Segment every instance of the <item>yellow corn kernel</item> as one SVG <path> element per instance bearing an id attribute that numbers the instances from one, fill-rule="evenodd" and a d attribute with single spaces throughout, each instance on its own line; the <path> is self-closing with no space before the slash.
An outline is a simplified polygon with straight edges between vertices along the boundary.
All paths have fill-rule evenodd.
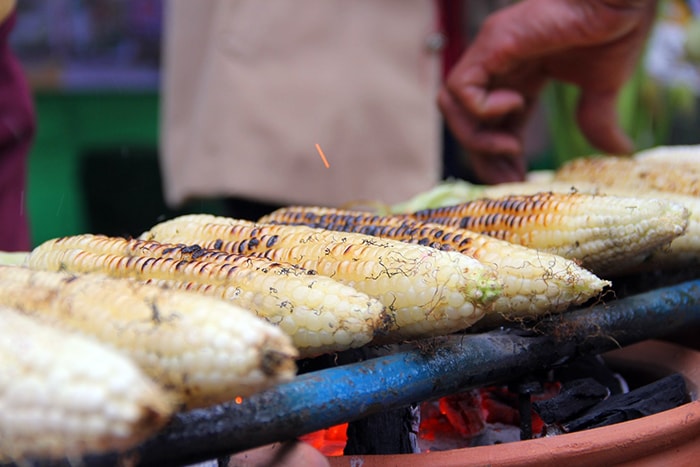
<path id="1" fill-rule="evenodd" d="M 684 233 L 688 223 L 689 211 L 678 203 L 663 200 L 620 197 L 609 195 L 593 195 L 576 192 L 564 193 L 543 192 L 532 195 L 517 195 L 491 199 L 480 199 L 449 207 L 422 210 L 404 216 L 425 222 L 456 226 L 578 261 L 583 267 L 603 277 L 626 271 L 638 265 L 654 253 Z"/>
<path id="2" fill-rule="evenodd" d="M 246 396 L 292 378 L 295 374 L 297 353 L 288 336 L 278 328 L 256 317 L 249 312 L 222 300 L 182 291 L 166 290 L 156 286 L 94 274 L 75 275 L 65 272 L 34 271 L 23 267 L 1 266 L 0 271 L 0 305 L 16 308 L 26 314 L 63 329 L 91 336 L 130 356 L 145 372 L 165 387 L 172 390 L 186 408 L 201 407 L 230 400 L 237 396 Z"/>
<path id="3" fill-rule="evenodd" d="M 255 223 L 206 215 L 187 215 L 156 225 L 141 238 L 165 242 L 197 243 L 205 247 L 243 254 L 263 256 L 272 260 L 295 264 L 333 278 L 380 300 L 391 313 L 396 329 L 389 330 L 390 338 L 411 338 L 450 333 L 467 328 L 483 317 L 486 310 L 501 292 L 494 270 L 467 255 L 353 233 L 341 233 L 305 227 Z"/>
<path id="4" fill-rule="evenodd" d="M 10 459 L 21 465 L 32 458 L 52 459 L 56 460 L 131 448 L 152 435 L 166 423 L 174 408 L 167 395 L 129 359 L 92 339 L 53 328 L 12 309 L 0 306 L 0 327 L 3 333 L 0 344 L 0 458 Z"/>
<path id="5" fill-rule="evenodd" d="M 280 208 L 259 221 L 291 225 L 301 225 L 345 232 L 355 232 L 456 251 L 493 266 L 502 285 L 502 294 L 496 299 L 490 312 L 507 318 L 530 317 L 563 311 L 597 296 L 610 283 L 599 278 L 573 261 L 559 256 L 539 251 L 456 227 L 425 223 L 395 216 L 381 216 L 366 212 L 316 207 L 291 207 Z"/>
<path id="6" fill-rule="evenodd" d="M 77 272 L 99 272 L 115 277 L 130 278 L 172 288 L 189 290 L 225 299 L 282 328 L 292 339 L 302 358 L 359 347 L 370 342 L 376 333 L 384 334 L 391 324 L 383 305 L 377 300 L 333 279 L 299 267 L 266 259 L 225 253 L 217 250 L 205 250 L 195 245 L 189 246 L 86 234 L 49 240 L 35 248 L 29 257 L 28 266 L 34 269 Z"/>

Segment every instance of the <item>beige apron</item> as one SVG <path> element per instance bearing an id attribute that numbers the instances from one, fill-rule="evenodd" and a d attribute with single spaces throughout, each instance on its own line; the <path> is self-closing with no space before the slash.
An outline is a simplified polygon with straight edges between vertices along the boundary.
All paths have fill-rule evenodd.
<path id="1" fill-rule="evenodd" d="M 166 198 L 170 206 L 178 206 L 188 199 L 233 196 L 280 204 L 300 203 L 333 206 L 363 200 L 397 202 L 433 186 L 440 177 L 440 116 L 435 101 L 440 78 L 440 54 L 434 45 L 438 24 L 434 0 L 172 0 L 166 2 L 161 125 L 162 168 Z M 326 168 L 314 145 L 320 144 L 330 166 Z"/>

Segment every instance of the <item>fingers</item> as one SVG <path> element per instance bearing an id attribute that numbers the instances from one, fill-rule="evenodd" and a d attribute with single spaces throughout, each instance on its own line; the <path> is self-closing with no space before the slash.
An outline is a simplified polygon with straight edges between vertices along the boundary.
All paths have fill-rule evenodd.
<path id="1" fill-rule="evenodd" d="M 577 85 L 583 91 L 577 112 L 578 124 L 585 137 L 597 148 L 608 153 L 625 154 L 633 151 L 633 145 L 618 124 L 615 103 L 616 92 L 629 74 L 645 33 L 648 29 L 647 7 L 640 1 L 604 0 L 597 2 L 573 2 L 557 0 L 526 0 L 504 8 L 487 18 L 472 44 L 453 69 L 439 98 L 438 103 L 448 125 L 459 142 L 468 152 L 476 176 L 484 183 L 498 183 L 524 179 L 525 171 L 522 150 L 523 129 L 525 120 L 545 83 L 552 78 Z"/>
<path id="2" fill-rule="evenodd" d="M 595 92 L 584 89 L 579 100 L 577 111 L 577 119 L 579 127 L 584 135 L 591 144 L 603 152 L 620 155 L 629 154 L 635 149 L 633 143 L 620 127 L 616 107 L 617 92 Z"/>
<path id="3" fill-rule="evenodd" d="M 525 173 L 525 165 L 522 159 L 522 129 L 534 96 L 536 96 L 542 83 L 541 71 L 537 64 L 520 64 L 525 54 L 522 50 L 518 32 L 511 27 L 518 14 L 511 8 L 507 8 L 488 19 L 472 46 L 462 57 L 451 73 L 438 99 L 438 104 L 448 126 L 461 146 L 467 150 L 474 173 L 482 183 L 497 183 L 523 180 Z"/>
<path id="4" fill-rule="evenodd" d="M 471 166 L 475 175 L 481 183 L 490 184 L 496 184 L 522 181 L 525 177 L 526 169 L 523 157 L 519 156 L 472 152 L 470 155 Z"/>
<path id="5" fill-rule="evenodd" d="M 525 173 L 525 165 L 521 155 L 522 151 L 522 145 L 519 128 L 522 124 L 520 117 L 509 118 L 505 117 L 484 119 L 474 115 L 457 102 L 449 92 L 443 90 L 439 96 L 438 103 L 448 126 L 462 147 L 468 151 L 472 169 L 481 183 L 491 184 L 523 180 Z"/>
<path id="6" fill-rule="evenodd" d="M 491 78 L 478 62 L 471 65 L 465 60 L 462 68 L 452 73 L 448 79 L 443 91 L 449 94 L 451 99 L 462 106 L 465 111 L 482 120 L 497 120 L 506 115 L 522 111 L 525 106 L 525 100 L 521 94 L 508 88 L 492 88 Z"/>
<path id="7" fill-rule="evenodd" d="M 525 104 L 524 98 L 519 94 L 511 90 L 503 89 L 488 90 L 481 87 L 467 85 L 458 93 L 454 95 L 462 101 L 463 106 L 477 117 L 483 120 L 497 120 L 506 115 L 518 112 L 524 110 Z"/>

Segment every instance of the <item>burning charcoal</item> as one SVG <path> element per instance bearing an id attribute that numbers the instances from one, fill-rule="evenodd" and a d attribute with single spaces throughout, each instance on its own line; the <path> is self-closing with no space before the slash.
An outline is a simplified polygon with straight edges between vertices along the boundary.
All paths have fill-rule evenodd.
<path id="1" fill-rule="evenodd" d="M 611 394 L 619 394 L 627 391 L 627 385 L 620 375 L 611 369 L 600 355 L 588 355 L 579 357 L 554 371 L 552 378 L 564 384 L 568 382 L 584 378 L 591 378 L 608 388 Z"/>
<path id="2" fill-rule="evenodd" d="M 448 420 L 457 433 L 466 438 L 472 437 L 482 432 L 485 426 L 484 415 L 482 412 L 482 399 L 480 391 L 476 390 L 471 390 L 442 398 L 439 402 L 440 411 Z"/>
<path id="3" fill-rule="evenodd" d="M 412 406 L 377 413 L 348 424 L 347 435 L 348 439 L 344 451 L 344 455 L 389 454 L 404 454 L 416 452 L 416 435 L 417 429 L 416 422 L 417 410 Z"/>
<path id="4" fill-rule="evenodd" d="M 564 383 L 559 394 L 550 399 L 532 402 L 533 408 L 548 425 L 557 422 L 567 421 L 606 398 L 610 393 L 609 389 L 592 378 L 582 378 Z"/>
<path id="5" fill-rule="evenodd" d="M 520 422 L 519 413 L 517 407 L 517 395 L 511 393 L 504 387 L 490 387 L 484 389 L 482 394 L 484 411 L 487 423 L 498 423 L 508 425 L 519 426 Z"/>
<path id="6" fill-rule="evenodd" d="M 509 385 L 509 389 L 517 394 L 518 404 L 518 413 L 520 422 L 521 440 L 531 439 L 533 432 L 532 424 L 533 420 L 532 413 L 532 395 L 543 393 L 543 386 L 541 382 L 529 376 Z"/>
<path id="7" fill-rule="evenodd" d="M 673 374 L 645 386 L 640 387 L 625 394 L 615 395 L 597 404 L 582 416 L 561 426 L 565 432 L 571 432 L 605 426 L 625 421 L 632 420 L 664 411 L 689 402 L 689 398 L 684 379 L 681 374 Z"/>

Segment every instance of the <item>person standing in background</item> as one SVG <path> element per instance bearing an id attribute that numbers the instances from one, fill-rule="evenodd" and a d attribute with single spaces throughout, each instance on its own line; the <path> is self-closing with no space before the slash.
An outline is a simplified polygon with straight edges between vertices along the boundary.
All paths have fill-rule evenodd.
<path id="1" fill-rule="evenodd" d="M 581 91 L 577 120 L 586 137 L 600 150 L 626 154 L 634 149 L 617 121 L 615 103 L 620 90 L 633 72 L 655 18 L 657 0 L 522 0 L 508 4 L 486 18 L 476 35 L 448 72 L 441 67 L 447 57 L 442 30 L 445 8 L 463 3 L 459 0 L 277 0 L 203 1 L 171 0 L 165 3 L 161 136 L 161 163 L 166 203 L 175 208 L 190 199 L 229 198 L 232 216 L 253 219 L 284 203 L 336 206 L 354 202 L 372 201 L 393 204 L 433 187 L 442 177 L 443 122 L 464 149 L 479 183 L 496 183 L 523 179 L 527 167 L 522 152 L 525 126 L 545 84 L 552 78 L 577 85 Z M 323 148 L 331 167 L 326 168 L 315 151 L 316 142 Z"/>
<path id="2" fill-rule="evenodd" d="M 13 53 L 8 43 L 10 34 L 16 22 L 15 1 L 0 0 L 0 251 L 28 251 L 31 246 L 31 237 L 26 206 L 27 178 L 27 160 L 35 130 L 35 116 L 32 95 L 26 78 L 19 62 Z"/>
<path id="3" fill-rule="evenodd" d="M 441 125 L 436 99 L 442 77 L 440 32 L 437 4 L 434 0 L 281 0 L 203 1 L 171 0 L 164 3 L 163 66 L 161 126 L 161 165 L 166 203 L 175 208 L 191 199 L 227 198 L 233 217 L 253 218 L 266 213 L 275 205 L 287 203 L 336 205 L 357 201 L 397 202 L 433 186 L 441 178 Z M 330 165 L 327 170 L 314 146 L 319 143 Z"/>

